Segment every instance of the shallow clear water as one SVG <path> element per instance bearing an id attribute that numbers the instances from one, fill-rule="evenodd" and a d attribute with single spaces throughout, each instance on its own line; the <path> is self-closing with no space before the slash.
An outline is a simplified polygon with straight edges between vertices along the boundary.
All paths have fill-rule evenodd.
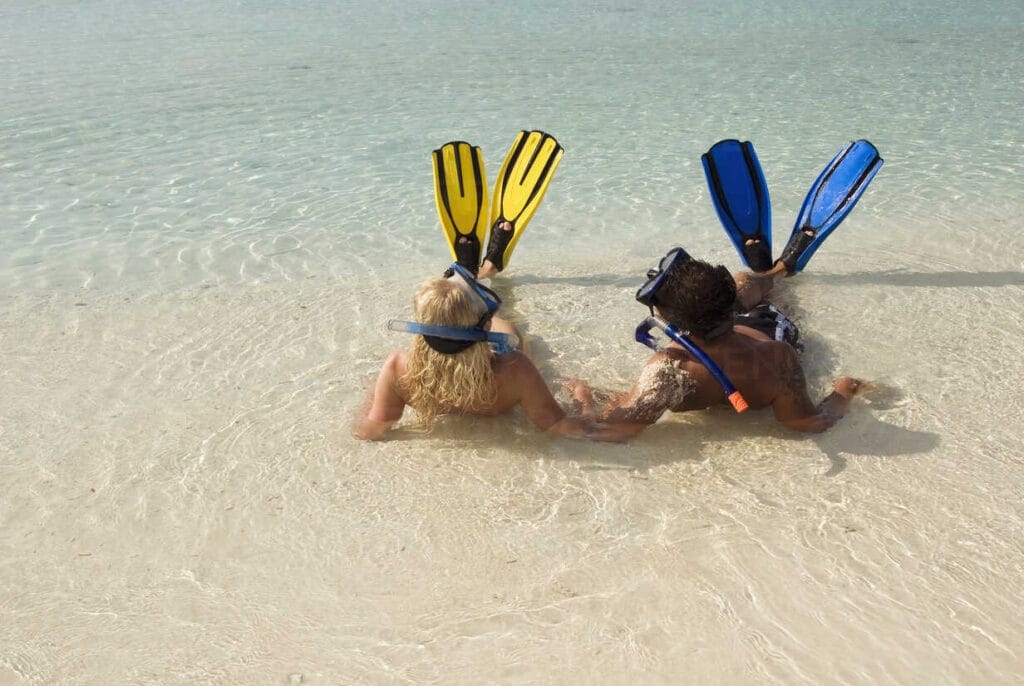
<path id="1" fill-rule="evenodd" d="M 1024 245 L 1020 242 L 1024 11 L 1019 3 L 810 4 L 523 3 L 469 9 L 450 3 L 54 4 L 11 2 L 0 8 L 0 347 L 2 357 L 0 561 L 0 678 L 15 683 L 678 683 L 681 674 L 700 683 L 1013 683 L 1023 668 L 1022 442 L 1019 433 Z M 805 363 L 815 390 L 843 372 L 885 383 L 827 435 L 802 439 L 765 416 L 736 417 L 723 410 L 667 419 L 627 445 L 606 446 L 547 438 L 517 414 L 492 421 L 452 419 L 427 436 L 405 427 L 385 444 L 356 443 L 347 433 L 367 384 L 400 337 L 382 330 L 387 318 L 408 315 L 412 288 L 448 260 L 433 206 L 429 150 L 457 137 L 483 146 L 492 179 L 518 128 L 553 132 L 568 152 L 499 289 L 548 379 L 579 375 L 611 389 L 629 385 L 645 356 L 630 334 L 643 312 L 632 299 L 644 271 L 673 244 L 738 268 L 708 200 L 698 156 L 720 137 L 753 139 L 771 187 L 777 245 L 783 244 L 810 181 L 845 140 L 871 138 L 887 162 L 858 207 L 781 297 L 809 337 Z"/>

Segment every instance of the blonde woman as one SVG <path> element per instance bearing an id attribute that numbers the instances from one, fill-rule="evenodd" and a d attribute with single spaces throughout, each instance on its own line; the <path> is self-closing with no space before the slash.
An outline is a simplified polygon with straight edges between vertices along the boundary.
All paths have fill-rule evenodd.
<path id="1" fill-rule="evenodd" d="M 413 300 L 415 322 L 391 322 L 390 328 L 415 334 L 409 350 L 399 349 L 388 357 L 352 433 L 359 439 L 379 439 L 402 417 L 406 405 L 414 409 L 422 426 L 429 429 L 440 414 L 500 415 L 520 405 L 529 419 L 542 430 L 570 436 L 594 436 L 594 428 L 588 420 L 568 415 L 554 398 L 534 364 L 519 348 L 514 326 L 495 314 L 501 301 L 494 292 L 477 282 L 469 270 L 455 263 L 449 277 L 429 280 L 418 287 Z"/>

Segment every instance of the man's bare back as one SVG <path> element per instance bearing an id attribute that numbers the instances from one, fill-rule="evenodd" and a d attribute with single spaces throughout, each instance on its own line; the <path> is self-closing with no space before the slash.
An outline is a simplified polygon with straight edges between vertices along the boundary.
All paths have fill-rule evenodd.
<path id="1" fill-rule="evenodd" d="M 777 420 L 799 431 L 820 432 L 832 426 L 844 413 L 851 399 L 864 385 L 852 377 L 840 377 L 833 383 L 833 392 L 817 405 L 810 398 L 796 349 L 789 343 L 775 339 L 758 329 L 736 323 L 717 326 L 718 332 L 705 338 L 691 332 L 691 338 L 721 369 L 742 395 L 751 409 L 772 408 Z M 656 421 L 666 411 L 678 412 L 701 409 L 728 403 L 719 381 L 699 362 L 674 342 L 665 350 L 650 356 L 630 392 L 613 395 L 604 408 L 598 412 L 593 394 L 584 382 L 574 382 L 570 387 L 585 413 L 619 428 L 623 436 L 637 433 Z M 735 281 L 735 301 L 746 310 L 762 303 L 771 289 L 776 272 L 739 275 Z M 680 269 L 706 271 L 707 263 L 695 263 Z M 732 318 L 731 310 L 723 310 L 719 318 Z M 720 273 L 709 278 L 727 278 Z"/>

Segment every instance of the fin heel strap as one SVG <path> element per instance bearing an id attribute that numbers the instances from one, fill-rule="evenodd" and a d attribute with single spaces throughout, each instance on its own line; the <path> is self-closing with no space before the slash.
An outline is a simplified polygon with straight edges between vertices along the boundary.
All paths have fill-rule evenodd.
<path id="1" fill-rule="evenodd" d="M 770 270 L 773 265 L 770 249 L 763 240 L 759 240 L 754 243 L 743 245 L 743 251 L 746 263 L 754 272 L 761 272 Z"/>
<path id="2" fill-rule="evenodd" d="M 499 272 L 503 270 L 505 266 L 504 261 L 504 254 L 515 233 L 515 229 L 514 224 L 510 230 L 503 230 L 497 223 L 491 230 L 486 254 L 484 260 L 490 260 Z"/>
<path id="3" fill-rule="evenodd" d="M 814 242 L 818 232 L 812 231 L 810 235 L 807 233 L 808 229 L 801 229 L 794 232 L 778 260 L 785 266 L 787 272 L 787 276 L 791 276 L 797 273 L 797 262 L 799 258 L 810 244 Z"/>
<path id="4" fill-rule="evenodd" d="M 475 277 L 479 269 L 479 259 L 480 247 L 474 237 L 465 242 L 455 242 L 454 249 L 457 263 L 471 272 Z"/>

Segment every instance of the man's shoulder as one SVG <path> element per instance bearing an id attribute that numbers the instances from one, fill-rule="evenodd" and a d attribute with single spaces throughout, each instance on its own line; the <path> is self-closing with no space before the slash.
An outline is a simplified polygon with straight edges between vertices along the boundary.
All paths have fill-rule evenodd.
<path id="1" fill-rule="evenodd" d="M 684 351 L 675 349 L 669 349 L 650 356 L 641 371 L 641 376 L 649 376 L 654 373 L 663 378 L 674 377 L 691 377 L 693 372 L 706 369 L 701 363 Z"/>
<path id="2" fill-rule="evenodd" d="M 758 356 L 773 368 L 780 371 L 795 365 L 799 366 L 799 360 L 796 350 L 788 343 L 781 341 L 769 340 L 771 341 L 761 341 L 756 343 L 756 348 Z"/>
<path id="3" fill-rule="evenodd" d="M 605 419 L 612 422 L 643 424 L 653 424 L 666 410 L 678 411 L 684 409 L 688 397 L 702 385 L 703 368 L 682 350 L 669 349 L 650 356 L 641 371 L 635 384 L 628 397 L 623 397 L 611 411 L 606 414 Z"/>
<path id="4" fill-rule="evenodd" d="M 661 352 L 656 352 L 648 358 L 646 365 L 659 365 L 670 364 L 681 369 L 693 369 L 702 368 L 701 364 L 686 351 L 680 348 L 671 347 Z"/>

